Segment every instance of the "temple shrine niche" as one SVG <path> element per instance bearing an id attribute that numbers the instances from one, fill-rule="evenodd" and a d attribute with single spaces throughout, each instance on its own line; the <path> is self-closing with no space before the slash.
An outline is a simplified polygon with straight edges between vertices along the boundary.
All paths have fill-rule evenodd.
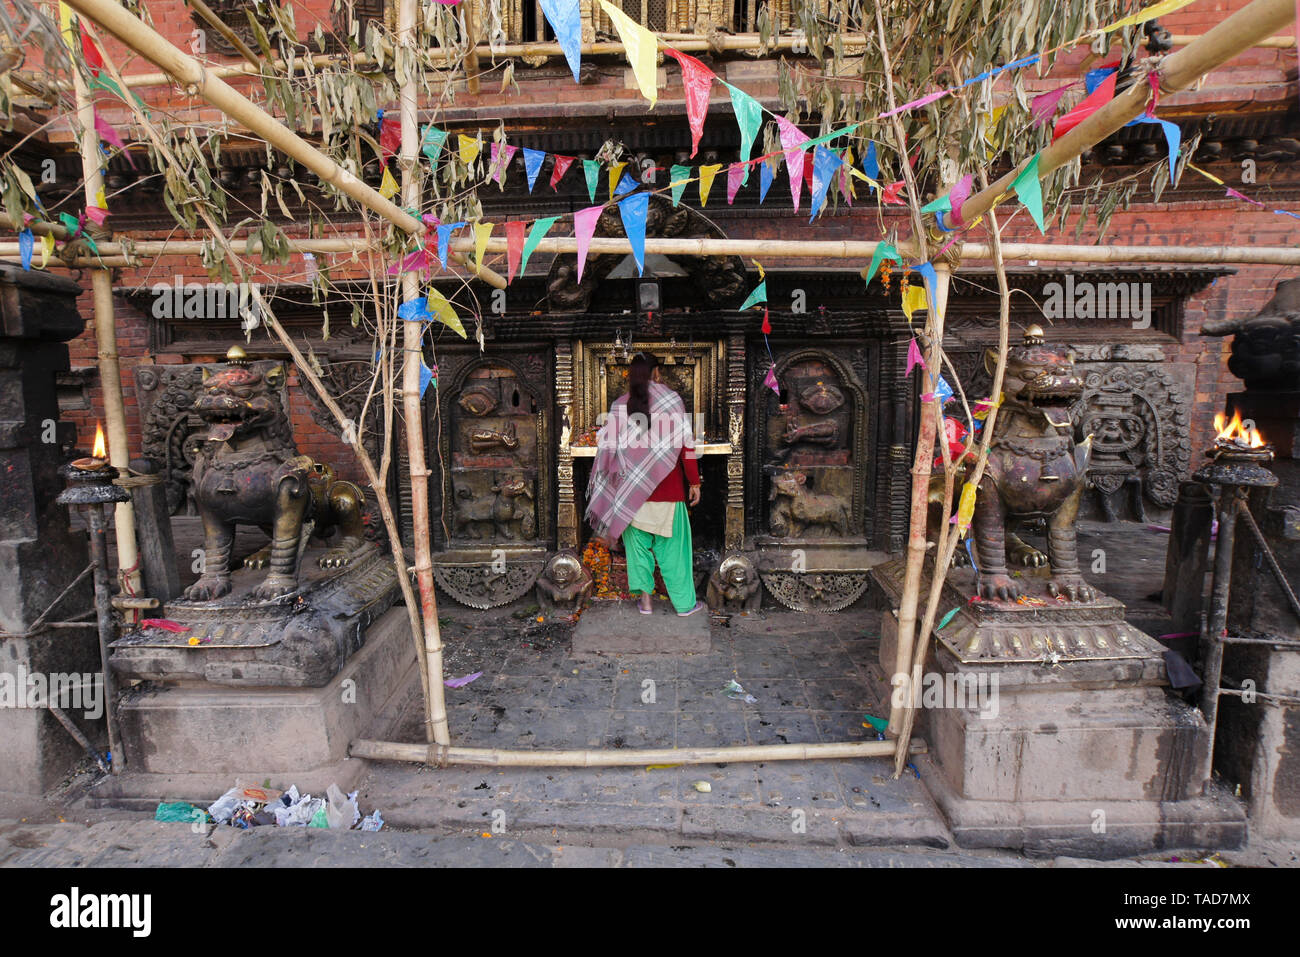
<path id="1" fill-rule="evenodd" d="M 514 601 L 533 587 L 553 546 L 554 468 L 551 446 L 553 409 L 545 347 L 523 351 L 496 350 L 490 357 L 462 350 L 440 350 L 436 413 L 426 417 L 426 433 L 433 473 L 430 480 L 435 544 L 440 550 L 434 576 L 442 589 L 472 607 L 488 608 Z"/>

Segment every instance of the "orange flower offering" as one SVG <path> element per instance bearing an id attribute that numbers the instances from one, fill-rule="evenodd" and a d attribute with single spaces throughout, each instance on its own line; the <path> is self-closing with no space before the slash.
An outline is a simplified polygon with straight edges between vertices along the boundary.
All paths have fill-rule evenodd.
<path id="1" fill-rule="evenodd" d="M 627 596 L 611 586 L 612 557 L 608 546 L 593 539 L 584 548 L 582 559 L 584 565 L 592 575 L 594 583 L 594 597 L 598 599 L 619 599 Z"/>

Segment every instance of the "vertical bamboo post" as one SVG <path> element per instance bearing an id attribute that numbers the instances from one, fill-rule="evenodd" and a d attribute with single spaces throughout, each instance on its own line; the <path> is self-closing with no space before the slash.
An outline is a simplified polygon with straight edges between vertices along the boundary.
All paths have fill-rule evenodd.
<path id="1" fill-rule="evenodd" d="M 932 408 L 923 407 L 920 416 L 920 424 L 912 473 L 913 478 L 904 585 L 898 612 L 895 666 L 891 681 L 897 681 L 900 674 L 910 681 L 921 576 L 927 543 L 928 492 L 936 428 L 936 414 Z M 935 262 L 935 285 L 927 329 L 931 341 L 925 372 L 928 394 L 935 394 L 940 368 L 939 361 L 950 278 L 950 267 L 945 261 Z M 904 721 L 904 710 L 891 706 L 888 731 L 895 737 L 901 734 Z M 931 402 L 938 405 L 937 395 Z"/>
<path id="2" fill-rule="evenodd" d="M 468 49 L 464 66 L 467 80 L 467 91 L 471 94 L 478 94 L 480 90 L 479 69 L 479 56 L 477 46 L 479 31 L 479 20 L 477 6 L 478 0 L 466 0 L 463 9 L 463 21 Z"/>
<path id="3" fill-rule="evenodd" d="M 97 351 L 97 368 L 102 390 L 110 464 L 124 475 L 129 473 L 130 452 L 127 437 L 119 358 L 117 348 L 111 275 L 107 269 L 95 268 L 90 271 L 93 305 L 93 322 Z M 100 144 L 95 127 L 93 102 L 81 72 L 73 65 L 74 91 L 79 122 L 81 126 L 80 145 L 86 206 L 97 205 L 103 186 L 100 164 Z M 117 504 L 114 515 L 116 547 L 120 584 L 127 593 L 138 595 L 142 588 L 133 505 L 129 501 Z"/>
<path id="4" fill-rule="evenodd" d="M 426 732 L 429 740 L 444 746 L 450 745 L 443 683 L 442 646 L 432 572 L 428 483 L 430 475 L 425 455 L 420 377 L 422 359 L 423 321 L 417 319 L 403 321 L 403 370 L 402 389 L 404 418 L 410 474 L 415 565 L 421 608 L 427 676 L 426 694 Z M 401 170 L 403 203 L 407 209 L 419 209 L 420 189 L 415 166 L 418 146 L 417 82 L 413 71 L 403 82 L 399 97 L 401 136 L 399 163 Z M 398 15 L 398 44 L 413 51 L 418 0 L 400 0 Z M 402 299 L 408 302 L 419 295 L 419 278 L 416 272 L 404 272 L 401 277 Z"/>

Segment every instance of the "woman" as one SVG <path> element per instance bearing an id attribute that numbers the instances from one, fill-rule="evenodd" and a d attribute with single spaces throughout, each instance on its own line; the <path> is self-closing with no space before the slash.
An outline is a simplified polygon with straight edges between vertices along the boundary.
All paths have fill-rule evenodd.
<path id="1" fill-rule="evenodd" d="M 598 450 L 588 489 L 587 516 L 598 538 L 608 542 L 621 534 L 626 556 L 629 591 L 639 592 L 639 612 L 651 615 L 656 561 L 675 611 L 681 618 L 693 615 L 705 606 L 697 600 L 694 583 L 692 540 L 686 502 L 693 506 L 699 502 L 701 485 L 689 418 L 678 394 L 660 383 L 655 357 L 639 352 L 630 363 L 628 392 L 614 401 L 598 436 Z"/>

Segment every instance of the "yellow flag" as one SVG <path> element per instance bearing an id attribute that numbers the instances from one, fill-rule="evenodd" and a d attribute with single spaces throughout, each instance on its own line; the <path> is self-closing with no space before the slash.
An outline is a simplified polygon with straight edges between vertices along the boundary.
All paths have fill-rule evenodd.
<path id="1" fill-rule="evenodd" d="M 59 18 L 61 35 L 71 51 L 78 52 L 78 32 L 73 22 L 73 11 L 68 5 L 60 0 L 59 5 Z"/>
<path id="2" fill-rule="evenodd" d="M 53 236 L 49 234 L 44 234 L 41 236 L 42 252 L 41 269 L 45 268 L 48 262 L 50 256 L 53 252 L 55 247 L 55 241 Z"/>
<path id="3" fill-rule="evenodd" d="M 912 321 L 913 312 L 918 309 L 927 309 L 927 300 L 924 285 L 909 285 L 902 299 L 902 308 L 909 322 Z"/>
<path id="4" fill-rule="evenodd" d="M 488 240 L 492 233 L 494 226 L 490 223 L 474 223 L 473 228 L 475 243 L 475 258 L 476 268 L 482 270 L 482 261 Z"/>
<path id="5" fill-rule="evenodd" d="M 752 259 L 753 264 L 757 268 L 759 275 L 760 282 L 765 279 L 765 269 L 756 259 Z"/>
<path id="6" fill-rule="evenodd" d="M 1190 4 L 1193 0 L 1160 0 L 1162 1 L 1143 8 L 1136 13 L 1108 25 L 1104 29 L 1107 33 L 1128 26 L 1146 22 L 1166 15 Z"/>
<path id="7" fill-rule="evenodd" d="M 706 206 L 708 197 L 716 174 L 722 169 L 722 164 L 714 164 L 699 167 L 699 190 L 701 205 L 702 207 Z"/>
<path id="8" fill-rule="evenodd" d="M 620 9 L 605 0 L 600 0 L 601 6 L 612 21 L 622 43 L 640 90 L 653 107 L 657 100 L 657 40 L 653 33 L 631 19 Z"/>
<path id="9" fill-rule="evenodd" d="M 1007 106 L 1003 105 L 996 108 L 988 115 L 988 120 L 983 135 L 985 143 L 988 148 L 985 152 L 988 159 L 992 159 L 1001 145 L 996 140 L 996 128 Z"/>
<path id="10" fill-rule="evenodd" d="M 107 209 L 107 204 L 105 192 L 103 186 L 100 186 L 96 193 L 96 206 L 101 209 Z"/>
<path id="11" fill-rule="evenodd" d="M 472 164 L 478 156 L 480 151 L 480 144 L 477 137 L 470 137 L 458 134 L 458 141 L 459 155 L 462 162 L 468 166 Z"/>
<path id="12" fill-rule="evenodd" d="M 435 288 L 431 287 L 427 299 L 428 310 L 432 313 L 441 321 L 464 339 L 467 335 L 462 323 L 449 301 Z"/>
<path id="13" fill-rule="evenodd" d="M 385 166 L 379 190 L 380 195 L 386 199 L 390 199 L 399 192 L 399 186 L 389 169 Z"/>
<path id="14" fill-rule="evenodd" d="M 615 194 L 615 190 L 620 180 L 623 171 L 627 164 L 626 162 L 618 162 L 611 165 L 608 175 L 609 196 L 612 200 Z"/>
<path id="15" fill-rule="evenodd" d="M 965 482 L 963 486 L 959 501 L 957 517 L 958 532 L 959 536 L 964 536 L 971 523 L 976 502 L 977 488 L 969 482 Z"/>

